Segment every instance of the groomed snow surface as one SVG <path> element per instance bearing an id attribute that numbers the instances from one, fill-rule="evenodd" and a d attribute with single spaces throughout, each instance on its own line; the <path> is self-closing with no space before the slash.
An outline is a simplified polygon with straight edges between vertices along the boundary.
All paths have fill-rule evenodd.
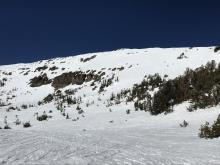
<path id="1" fill-rule="evenodd" d="M 6 130 L 1 130 L 0 139 L 0 164 L 25 165 L 37 164 L 42 165 L 46 164 L 55 165 L 67 164 L 70 165 L 80 165 L 89 164 L 94 165 L 113 164 L 133 164 L 137 165 L 148 164 L 163 164 L 168 165 L 175 164 L 210 165 L 219 164 L 220 160 L 219 139 L 210 140 L 206 140 L 198 138 L 199 123 L 203 123 L 207 120 L 213 121 L 219 113 L 219 107 L 205 111 L 195 112 L 191 113 L 187 112 L 182 112 L 182 106 L 172 114 L 153 117 L 143 113 L 137 112 L 133 113 L 139 113 L 127 116 L 123 116 L 117 113 L 110 116 L 114 119 L 114 123 L 110 123 L 105 119 L 103 114 L 96 115 L 96 117 L 92 118 L 93 122 L 87 123 L 86 120 L 82 122 L 77 126 L 69 121 L 67 122 L 53 122 L 45 124 L 44 128 L 38 129 Z M 179 124 L 183 119 L 187 120 L 191 126 L 184 128 L 180 128 Z M 98 128 L 92 126 L 93 123 L 99 125 Z"/>
<path id="2" fill-rule="evenodd" d="M 116 165 L 215 165 L 220 164 L 220 139 L 205 140 L 198 137 L 200 125 L 208 121 L 212 124 L 220 112 L 220 106 L 189 112 L 185 109 L 189 104 L 187 101 L 174 107 L 174 112 L 166 115 L 162 114 L 155 116 L 151 116 L 148 112 L 136 111 L 134 109 L 133 103 L 115 105 L 110 107 L 106 107 L 106 101 L 112 93 L 116 93 L 125 88 L 131 88 L 134 83 L 140 83 L 146 75 L 157 73 L 161 75 L 167 74 L 169 78 L 173 78 L 184 73 L 187 67 L 194 69 L 201 66 L 212 60 L 220 63 L 220 53 L 214 53 L 212 46 L 207 48 L 178 48 L 162 49 L 158 48 L 150 49 L 127 49 L 110 52 L 96 53 L 72 57 L 54 59 L 51 61 L 45 61 L 28 64 L 20 64 L 4 66 L 0 66 L 0 70 L 6 72 L 12 72 L 12 75 L 5 76 L 8 80 L 5 86 L 0 87 L 0 98 L 4 103 L 9 95 L 16 95 L 16 97 L 8 101 L 14 106 L 19 106 L 23 104 L 32 104 L 36 106 L 23 110 L 6 112 L 7 107 L 0 107 L 0 126 L 4 127 L 4 119 L 6 115 L 8 122 L 13 129 L 9 130 L 0 129 L 0 165 Z M 48 70 L 44 71 L 50 79 L 65 72 L 81 70 L 84 71 L 91 69 L 99 71 L 104 68 L 126 67 L 121 71 L 113 71 L 106 69 L 106 74 L 111 76 L 113 73 L 119 77 L 119 82 L 115 82 L 102 93 L 100 94 L 96 91 L 91 90 L 90 83 L 85 83 L 79 87 L 83 87 L 74 95 L 81 96 L 83 103 L 79 105 L 85 112 L 83 116 L 76 113 L 76 106 L 67 107 L 65 111 L 69 113 L 71 119 L 67 120 L 57 111 L 53 102 L 38 107 L 37 102 L 42 100 L 46 96 L 54 91 L 50 84 L 35 88 L 29 86 L 29 80 L 40 73 L 34 72 L 37 67 L 45 65 L 50 67 L 55 66 L 60 67 L 56 74 L 51 74 Z M 34 115 L 37 111 L 40 115 L 45 111 L 48 113 L 51 109 L 53 118 L 46 121 L 39 122 Z M 32 127 L 26 128 L 14 125 L 15 118 L 16 114 L 22 122 L 29 121 L 31 122 Z M 30 73 L 25 77 L 19 68 L 30 68 Z M 84 63 L 79 59 L 89 57 L 95 54 L 97 56 L 93 59 Z M 178 125 L 185 120 L 190 124 L 187 128 L 182 128 Z M 71 85 L 62 90 L 79 88 L 75 85 Z M 186 58 L 181 59 L 177 59 L 183 52 Z M 94 101 L 93 105 L 86 107 L 86 103 Z M 126 109 L 131 109 L 131 114 L 126 114 Z M 18 89 L 12 92 L 13 87 Z M 79 120 L 73 121 L 77 116 Z M 66 70 L 60 70 L 65 66 Z"/>

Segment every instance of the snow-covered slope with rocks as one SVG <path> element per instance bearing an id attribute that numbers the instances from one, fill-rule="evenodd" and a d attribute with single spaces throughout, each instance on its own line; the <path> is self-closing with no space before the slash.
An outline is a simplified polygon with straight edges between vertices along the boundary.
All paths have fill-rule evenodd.
<path id="1" fill-rule="evenodd" d="M 220 160 L 219 156 L 220 152 L 217 147 L 220 143 L 219 138 L 211 141 L 198 138 L 199 126 L 206 121 L 213 122 L 220 112 L 220 106 L 191 112 L 186 111 L 187 102 L 174 106 L 174 112 L 166 115 L 160 114 L 154 117 L 147 112 L 134 110 L 134 103 L 123 101 L 119 104 L 109 106 L 109 99 L 113 93 L 117 93 L 124 89 L 132 88 L 134 84 L 141 82 L 146 75 L 152 75 L 156 73 L 171 79 L 183 74 L 187 68 L 195 69 L 213 60 L 220 63 L 220 52 L 215 52 L 213 47 L 197 47 L 193 48 L 175 48 L 123 49 L 109 52 L 93 53 L 71 57 L 46 60 L 28 64 L 20 64 L 0 66 L 0 127 L 4 127 L 6 120 L 11 130 L 0 129 L 0 164 L 96 164 L 218 164 Z M 60 103 L 60 99 L 56 99 L 58 95 L 71 97 L 77 104 Z M 38 121 L 36 116 L 45 113 L 51 117 L 46 121 Z M 24 129 L 22 124 L 15 125 L 16 119 L 22 123 L 30 121 L 31 127 Z M 179 124 L 186 119 L 190 125 L 186 128 L 180 128 Z M 50 100 L 50 94 L 55 98 Z M 126 114 L 129 108 L 131 114 Z"/>

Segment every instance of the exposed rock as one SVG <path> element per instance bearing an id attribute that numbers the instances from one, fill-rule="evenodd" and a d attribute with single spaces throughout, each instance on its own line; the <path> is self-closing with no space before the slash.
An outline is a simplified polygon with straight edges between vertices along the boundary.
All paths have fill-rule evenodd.
<path id="1" fill-rule="evenodd" d="M 85 80 L 86 74 L 81 73 L 83 72 L 78 71 L 76 72 L 74 72 L 64 73 L 59 76 L 55 77 L 53 81 L 52 86 L 55 88 L 62 88 L 71 84 L 75 84 L 79 85 L 83 84 L 83 83 Z"/>
<path id="2" fill-rule="evenodd" d="M 49 67 L 45 65 L 42 67 L 38 67 L 35 69 L 35 73 L 37 71 L 42 71 L 47 69 Z"/>
<path id="3" fill-rule="evenodd" d="M 2 72 L 2 74 L 7 76 L 8 75 L 12 75 L 12 72 Z"/>
<path id="4" fill-rule="evenodd" d="M 92 56 L 87 58 L 81 58 L 80 61 L 82 62 L 86 62 L 91 60 L 95 58 L 97 56 L 95 55 Z"/>
<path id="5" fill-rule="evenodd" d="M 30 86 L 33 87 L 40 87 L 40 86 L 49 84 L 53 81 L 51 80 L 47 77 L 47 74 L 44 74 L 39 76 L 33 78 L 33 79 L 30 80 Z"/>
<path id="6" fill-rule="evenodd" d="M 101 76 L 97 75 L 93 73 L 89 73 L 87 74 L 81 71 L 74 71 L 76 72 L 72 72 L 64 73 L 54 78 L 52 85 L 53 87 L 57 89 L 62 88 L 71 84 L 74 85 L 74 84 L 78 85 L 82 85 L 84 82 L 88 82 L 92 80 L 98 81 L 99 79 L 100 81 Z"/>
<path id="7" fill-rule="evenodd" d="M 31 68 L 20 68 L 17 70 L 29 70 Z"/>
<path id="8" fill-rule="evenodd" d="M 58 67 L 54 66 L 48 69 L 51 71 L 53 71 L 58 69 Z"/>
<path id="9" fill-rule="evenodd" d="M 29 74 L 30 70 L 26 72 L 23 74 L 25 76 Z"/>
<path id="10" fill-rule="evenodd" d="M 218 47 L 215 47 L 214 51 L 215 53 L 219 51 L 220 51 L 220 46 L 216 46 Z"/>
<path id="11" fill-rule="evenodd" d="M 120 71 L 124 70 L 124 67 L 122 66 L 118 68 L 116 68 Z"/>

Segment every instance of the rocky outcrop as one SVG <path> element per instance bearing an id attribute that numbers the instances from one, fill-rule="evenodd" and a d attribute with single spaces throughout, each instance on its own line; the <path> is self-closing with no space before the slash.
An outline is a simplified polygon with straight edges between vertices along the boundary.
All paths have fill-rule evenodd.
<path id="1" fill-rule="evenodd" d="M 86 62 L 91 60 L 95 58 L 97 56 L 95 55 L 92 56 L 87 58 L 81 58 L 80 61 L 85 63 Z"/>
<path id="2" fill-rule="evenodd" d="M 49 67 L 45 65 L 41 67 L 37 67 L 35 70 L 35 72 L 38 71 L 43 71 L 47 69 Z"/>
<path id="3" fill-rule="evenodd" d="M 40 86 L 49 84 L 53 81 L 51 80 L 47 77 L 47 74 L 44 74 L 39 76 L 33 78 L 33 79 L 30 80 L 30 86 L 33 87 L 40 87 Z"/>
<path id="4" fill-rule="evenodd" d="M 88 74 L 81 71 L 74 71 L 76 72 L 72 72 L 64 73 L 54 78 L 53 81 L 52 86 L 56 89 L 62 88 L 72 84 L 72 85 L 76 84 L 74 85 L 81 85 L 85 82 L 88 82 L 94 80 L 94 81 L 98 81 L 102 78 L 101 77 L 100 75 L 97 75 L 93 72 L 88 73 Z"/>
<path id="5" fill-rule="evenodd" d="M 53 71 L 58 69 L 58 67 L 54 66 L 48 69 L 51 71 Z"/>

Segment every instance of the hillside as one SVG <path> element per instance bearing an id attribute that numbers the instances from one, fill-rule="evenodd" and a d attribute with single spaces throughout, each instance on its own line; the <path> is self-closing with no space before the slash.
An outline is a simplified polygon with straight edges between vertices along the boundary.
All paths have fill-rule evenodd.
<path id="1" fill-rule="evenodd" d="M 212 70 L 211 78 L 206 76 L 209 71 L 200 69 L 212 67 L 213 60 L 217 66 L 220 62 L 220 51 L 215 47 L 195 47 L 191 48 L 174 48 L 122 49 L 109 52 L 92 53 L 70 57 L 45 60 L 32 63 L 0 66 L 0 127 L 3 128 L 7 124 L 11 130 L 0 129 L 0 164 L 104 164 L 218 164 L 220 160 L 219 156 L 220 152 L 217 146 L 220 144 L 220 139 L 206 140 L 198 138 L 200 126 L 207 121 L 213 123 L 220 113 L 219 100 L 219 92 L 215 98 L 215 102 L 210 98 L 204 106 L 198 103 L 196 99 L 207 94 L 214 87 L 219 85 L 218 76 L 212 80 L 213 84 L 205 86 L 206 78 L 211 81 L 212 75 L 219 75 L 218 66 Z M 165 94 L 165 99 L 159 94 L 166 87 L 169 82 L 183 82 L 190 68 L 192 75 L 203 76 L 194 81 L 190 79 L 188 86 L 182 85 L 184 96 L 180 96 L 179 92 L 175 92 L 178 88 L 177 86 L 172 95 L 170 89 Z M 201 87 L 201 91 L 189 92 L 192 84 L 195 90 L 197 86 Z M 189 125 L 185 128 L 181 128 L 180 125 L 185 119 Z M 22 127 L 25 122 L 30 122 L 31 127 L 26 128 Z M 160 105 L 154 105 L 156 98 L 162 98 L 163 101 L 159 100 Z M 188 110 L 193 105 L 197 105 L 197 109 Z M 42 118 L 46 113 L 47 119 Z"/>

